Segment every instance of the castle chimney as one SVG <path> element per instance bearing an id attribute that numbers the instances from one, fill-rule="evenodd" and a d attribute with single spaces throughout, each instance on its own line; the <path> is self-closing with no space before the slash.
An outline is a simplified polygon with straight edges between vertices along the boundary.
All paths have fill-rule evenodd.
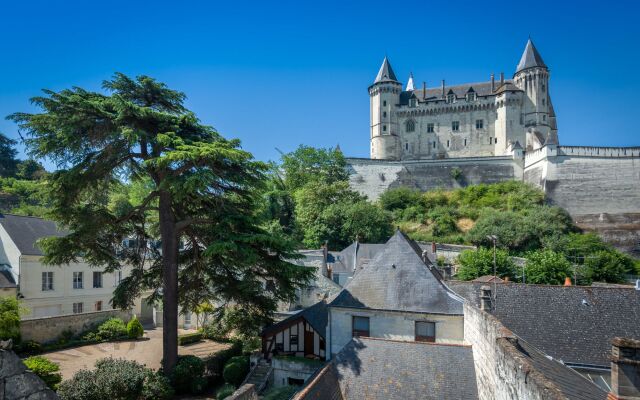
<path id="1" fill-rule="evenodd" d="M 488 312 L 491 311 L 492 307 L 492 300 L 491 287 L 487 285 L 483 285 L 480 289 L 480 309 Z"/>
<path id="2" fill-rule="evenodd" d="M 495 77 L 493 73 L 491 75 L 491 92 L 494 92 L 495 90 Z"/>
<path id="3" fill-rule="evenodd" d="M 445 81 L 443 78 L 441 86 L 442 88 L 441 90 L 442 98 L 445 98 Z"/>
<path id="4" fill-rule="evenodd" d="M 501 72 L 500 75 L 500 85 L 503 85 L 504 83 L 504 72 Z"/>
<path id="5" fill-rule="evenodd" d="M 572 282 L 570 277 L 565 277 L 564 287 L 565 286 L 572 286 Z"/>
<path id="6" fill-rule="evenodd" d="M 427 82 L 423 81 L 423 100 L 427 99 L 426 98 L 426 83 Z"/>
<path id="7" fill-rule="evenodd" d="M 611 395 L 618 400 L 625 400 L 640 399 L 640 340 L 616 337 L 612 340 L 611 374 Z"/>

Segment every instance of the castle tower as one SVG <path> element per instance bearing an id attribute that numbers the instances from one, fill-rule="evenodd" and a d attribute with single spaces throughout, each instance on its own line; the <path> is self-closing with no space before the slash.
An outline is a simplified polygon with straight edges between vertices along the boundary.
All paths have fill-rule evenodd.
<path id="1" fill-rule="evenodd" d="M 553 114 L 549 96 L 549 71 L 542 58 L 530 38 L 514 74 L 514 83 L 525 92 L 522 110 L 522 119 L 526 132 L 526 150 L 532 150 L 542 147 L 549 138 L 557 138 L 555 123 L 555 114 Z"/>
<path id="2" fill-rule="evenodd" d="M 374 82 L 369 88 L 370 102 L 370 151 L 371 159 L 379 159 L 396 160 L 400 158 L 400 151 L 399 128 L 397 119 L 393 114 L 400 101 L 400 94 L 402 90 L 402 85 L 397 79 L 386 56 Z"/>

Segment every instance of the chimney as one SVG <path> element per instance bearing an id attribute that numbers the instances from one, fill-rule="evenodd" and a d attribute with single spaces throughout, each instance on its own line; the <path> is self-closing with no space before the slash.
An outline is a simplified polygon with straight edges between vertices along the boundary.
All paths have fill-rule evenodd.
<path id="1" fill-rule="evenodd" d="M 426 82 L 423 81 L 423 100 L 427 99 L 426 98 Z"/>
<path id="2" fill-rule="evenodd" d="M 494 92 L 495 90 L 495 77 L 493 73 L 491 75 L 491 92 Z"/>
<path id="3" fill-rule="evenodd" d="M 492 307 L 492 300 L 491 287 L 487 285 L 483 285 L 480 289 L 480 309 L 488 312 L 491 311 Z"/>
<path id="4" fill-rule="evenodd" d="M 501 72 L 500 75 L 500 84 L 503 85 L 504 83 L 504 72 Z"/>
<path id="5" fill-rule="evenodd" d="M 437 252 L 437 248 L 436 243 L 437 242 L 433 241 L 431 243 L 431 252 L 434 254 L 438 253 Z"/>
<path id="6" fill-rule="evenodd" d="M 506 283 L 510 282 L 510 280 L 509 276 L 505 276 L 504 278 L 504 282 Z"/>
<path id="7" fill-rule="evenodd" d="M 323 276 L 328 277 L 329 277 L 328 267 L 327 263 L 328 257 L 328 243 L 326 240 L 322 247 L 323 258 L 322 263 L 322 268 L 321 272 Z"/>
<path id="8" fill-rule="evenodd" d="M 640 340 L 616 337 L 612 340 L 611 374 L 611 395 L 617 400 L 625 400 L 640 399 Z"/>
<path id="9" fill-rule="evenodd" d="M 442 98 L 445 98 L 445 81 L 443 78 L 441 86 L 442 88 L 441 90 Z"/>
<path id="10" fill-rule="evenodd" d="M 332 266 L 328 266 L 327 269 L 327 278 L 331 279 L 332 281 Z"/>
<path id="11" fill-rule="evenodd" d="M 565 286 L 572 286 L 572 282 L 570 277 L 565 277 L 564 287 Z"/>

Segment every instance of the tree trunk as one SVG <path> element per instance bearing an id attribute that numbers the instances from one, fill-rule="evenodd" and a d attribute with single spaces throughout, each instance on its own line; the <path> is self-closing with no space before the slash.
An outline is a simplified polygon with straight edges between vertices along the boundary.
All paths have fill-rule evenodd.
<path id="1" fill-rule="evenodd" d="M 162 247 L 163 269 L 163 367 L 165 375 L 169 376 L 173 370 L 177 362 L 178 354 L 178 342 L 177 338 L 178 330 L 178 246 L 175 217 L 171 205 L 171 194 L 165 191 L 161 191 L 159 197 L 159 218 Z"/>

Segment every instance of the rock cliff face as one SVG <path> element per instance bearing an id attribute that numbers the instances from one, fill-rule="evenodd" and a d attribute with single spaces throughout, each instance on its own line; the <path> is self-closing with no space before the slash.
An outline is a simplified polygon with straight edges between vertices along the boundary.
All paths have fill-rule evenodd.
<path id="1" fill-rule="evenodd" d="M 29 399 L 38 400 L 55 400 L 59 397 L 44 384 L 42 380 L 32 372 L 26 370 L 25 366 L 15 353 L 9 350 L 0 350 L 0 399 L 15 400 Z"/>

